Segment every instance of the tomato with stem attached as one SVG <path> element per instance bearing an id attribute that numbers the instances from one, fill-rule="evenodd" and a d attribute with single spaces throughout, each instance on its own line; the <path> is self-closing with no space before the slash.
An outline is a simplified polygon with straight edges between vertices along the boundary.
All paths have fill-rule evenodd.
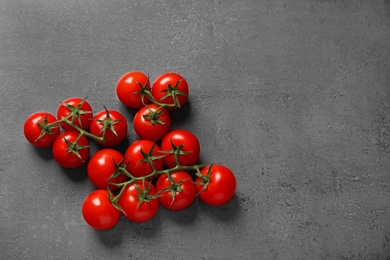
<path id="1" fill-rule="evenodd" d="M 163 174 L 159 176 L 156 185 L 156 189 L 159 196 L 159 202 L 166 208 L 172 210 L 181 210 L 186 208 L 192 204 L 196 196 L 196 188 L 191 176 L 188 172 L 181 170 L 182 171 L 177 171 L 167 174 Z"/>
<path id="2" fill-rule="evenodd" d="M 172 72 L 168 72 L 161 75 L 155 80 L 153 84 L 151 93 L 154 99 L 161 104 L 167 105 L 167 109 L 177 109 L 183 106 L 187 102 L 188 98 L 189 90 L 187 81 L 180 74 Z"/>
<path id="3" fill-rule="evenodd" d="M 196 164 L 199 159 L 200 155 L 200 144 L 198 138 L 191 132 L 187 130 L 181 129 L 177 129 L 170 132 L 162 139 L 161 144 L 161 151 L 166 154 L 163 159 L 166 166 L 171 168 L 176 167 L 177 163 L 184 166 L 188 166 Z M 176 160 L 177 157 L 178 162 Z"/>
<path id="4" fill-rule="evenodd" d="M 203 168 L 197 175 L 196 182 L 196 188 L 198 193 L 198 197 L 203 201 L 208 204 L 214 206 L 219 206 L 224 204 L 228 202 L 233 196 L 235 192 L 236 188 L 236 179 L 234 174 L 228 167 L 221 165 L 216 164 Z"/>
<path id="5" fill-rule="evenodd" d="M 90 133 L 100 138 L 104 137 L 105 141 L 95 140 L 99 145 L 106 147 L 110 147 L 115 146 L 122 142 L 126 137 L 128 131 L 128 127 L 126 118 L 119 112 L 115 110 L 110 109 L 110 110 L 106 109 L 97 113 L 93 118 L 90 125 Z"/>
<path id="6" fill-rule="evenodd" d="M 125 187 L 119 198 L 118 203 L 122 211 L 127 218 L 132 221 L 137 222 L 144 222 L 149 220 L 153 218 L 156 214 L 158 210 L 158 206 L 159 202 L 156 196 L 156 191 L 154 186 L 151 182 L 145 181 L 138 181 Z"/>
<path id="7" fill-rule="evenodd" d="M 158 141 L 162 139 L 170 130 L 171 124 L 171 118 L 168 111 L 162 107 L 158 106 L 154 104 L 150 104 L 142 108 L 135 114 L 133 122 L 134 129 L 136 133 L 141 139 L 145 139 L 153 141 Z"/>
<path id="8" fill-rule="evenodd" d="M 149 140 L 145 140 L 141 139 L 134 142 L 129 145 L 125 153 L 125 164 L 127 164 L 126 169 L 133 177 L 141 177 L 146 176 L 150 174 L 155 170 L 159 171 L 163 169 L 163 156 L 160 152 L 159 146 L 153 142 Z"/>
<path id="9" fill-rule="evenodd" d="M 81 166 L 88 160 L 90 151 L 89 143 L 88 139 L 84 136 L 80 136 L 79 132 L 73 131 L 65 131 L 58 136 L 54 142 L 52 149 L 52 153 L 54 158 L 62 167 L 67 168 L 76 168 Z"/>
<path id="10" fill-rule="evenodd" d="M 118 187 L 110 183 L 120 184 L 126 181 L 126 176 L 117 169 L 122 163 L 124 158 L 122 154 L 118 151 L 110 148 L 105 148 L 96 152 L 90 159 L 87 166 L 87 174 L 92 184 L 99 189 L 107 189 L 108 185 L 111 191 L 115 191 Z"/>
<path id="11" fill-rule="evenodd" d="M 114 227 L 118 222 L 122 213 L 118 209 L 114 207 L 110 200 L 110 197 L 107 190 L 103 190 L 99 189 L 92 192 L 86 197 L 82 205 L 82 215 L 87 224 L 95 229 L 100 230 L 106 230 Z"/>
<path id="12" fill-rule="evenodd" d="M 116 88 L 116 92 L 117 96 L 121 103 L 128 107 L 135 109 L 142 107 L 150 101 L 144 93 L 145 90 L 150 91 L 150 84 L 148 76 L 141 72 L 137 71 L 132 71 L 126 73 L 122 76 L 117 83 Z"/>
<path id="13" fill-rule="evenodd" d="M 84 130 L 88 130 L 92 117 L 93 117 L 93 113 L 91 105 L 84 99 L 77 97 L 73 97 L 61 102 L 57 110 L 57 116 L 58 120 L 66 119 L 71 122 L 78 127 Z M 65 122 L 61 122 L 61 126 L 64 130 L 69 131 L 76 131 L 76 128 L 72 126 Z"/>
<path id="14" fill-rule="evenodd" d="M 60 133 L 59 124 L 56 124 L 57 118 L 50 113 L 46 112 L 36 112 L 31 115 L 25 120 L 24 127 L 24 134 L 26 139 L 33 145 L 40 148 L 48 147 L 52 145 Z"/>

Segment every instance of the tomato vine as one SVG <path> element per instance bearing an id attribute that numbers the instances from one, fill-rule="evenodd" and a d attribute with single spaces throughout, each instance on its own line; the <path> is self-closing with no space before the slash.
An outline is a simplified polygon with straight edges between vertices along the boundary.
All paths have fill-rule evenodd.
<path id="1" fill-rule="evenodd" d="M 122 104 L 133 109 L 139 109 L 133 120 L 134 130 L 140 138 L 129 145 L 124 156 L 112 147 L 122 142 L 127 135 L 128 129 L 127 119 L 119 112 L 105 108 L 94 115 L 91 107 L 86 98 L 74 97 L 60 103 L 56 117 L 49 112 L 36 112 L 26 119 L 24 126 L 24 134 L 29 142 L 38 147 L 52 147 L 54 159 L 63 167 L 76 168 L 88 162 L 87 172 L 90 180 L 98 189 L 86 197 L 82 209 L 84 220 L 95 229 L 106 229 L 114 227 L 119 218 L 115 211 L 122 212 L 124 216 L 133 221 L 140 222 L 150 220 L 157 212 L 159 202 L 168 209 L 181 210 L 191 205 L 196 195 L 204 202 L 214 206 L 223 205 L 231 199 L 236 189 L 236 179 L 232 171 L 225 166 L 214 164 L 209 165 L 199 164 L 200 142 L 192 132 L 182 129 L 170 130 L 171 122 L 169 111 L 181 108 L 188 100 L 188 83 L 181 75 L 171 72 L 160 75 L 150 87 L 149 76 L 137 71 L 124 74 L 117 83 L 116 90 L 117 97 Z M 90 157 L 89 140 L 93 140 L 103 148 Z M 90 201 L 95 199 L 101 201 L 101 208 Z M 108 223 L 103 221 L 109 219 Z"/>

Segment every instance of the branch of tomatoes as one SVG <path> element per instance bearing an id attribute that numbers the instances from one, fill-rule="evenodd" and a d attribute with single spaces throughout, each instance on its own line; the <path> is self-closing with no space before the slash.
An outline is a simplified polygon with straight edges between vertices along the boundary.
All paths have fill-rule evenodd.
<path id="1" fill-rule="evenodd" d="M 47 112 L 36 112 L 26 120 L 24 127 L 26 139 L 34 145 L 40 147 L 52 146 L 54 159 L 63 167 L 72 168 L 78 167 L 88 161 L 87 173 L 91 182 L 97 189 L 87 196 L 82 205 L 82 211 L 85 221 L 95 229 L 111 229 L 118 221 L 121 214 L 133 221 L 140 222 L 150 220 L 157 212 L 159 203 L 170 210 L 182 210 L 190 206 L 197 197 L 209 205 L 218 206 L 226 203 L 233 197 L 236 187 L 236 180 L 232 171 L 223 165 L 214 164 L 210 165 L 198 164 L 200 153 L 200 142 L 193 132 L 182 129 L 171 130 L 172 122 L 169 111 L 182 108 L 188 100 L 188 83 L 181 75 L 171 72 L 162 74 L 156 79 L 151 88 L 149 77 L 140 72 L 135 71 L 124 74 L 117 83 L 116 93 L 120 102 L 127 107 L 138 110 L 133 119 L 133 127 L 139 138 L 130 144 L 123 155 L 113 147 L 123 141 L 128 131 L 127 120 L 120 112 L 105 108 L 93 116 L 91 105 L 85 99 L 71 98 L 61 103 L 55 116 Z M 89 139 L 96 141 L 102 148 L 89 158 Z"/>

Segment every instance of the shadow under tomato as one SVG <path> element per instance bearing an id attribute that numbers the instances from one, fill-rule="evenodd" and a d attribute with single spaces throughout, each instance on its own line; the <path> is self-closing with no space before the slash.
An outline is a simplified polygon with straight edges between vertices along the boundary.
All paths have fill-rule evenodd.
<path id="1" fill-rule="evenodd" d="M 117 225 L 110 229 L 106 230 L 94 230 L 95 233 L 100 242 L 105 246 L 109 248 L 113 248 L 119 245 L 124 241 L 128 243 L 131 241 L 153 240 L 160 234 L 161 223 L 158 214 L 152 219 L 146 222 L 140 223 L 132 222 L 122 215 Z M 144 243 L 148 243 L 147 241 Z"/>
<path id="2" fill-rule="evenodd" d="M 187 225 L 189 225 L 195 222 L 197 217 L 197 212 L 196 199 L 190 206 L 182 210 L 171 210 L 167 209 L 162 206 L 159 207 L 162 209 L 158 210 L 161 212 L 162 218 L 166 218 L 172 220 L 178 224 Z"/>
<path id="3" fill-rule="evenodd" d="M 176 128 L 180 127 L 180 126 L 185 124 L 185 122 L 189 121 L 191 118 L 191 103 L 189 99 L 181 108 L 175 110 L 171 110 L 169 111 L 172 121 L 172 125 Z"/>
<path id="4" fill-rule="evenodd" d="M 43 160 L 48 161 L 52 160 L 54 159 L 52 153 L 52 147 L 41 148 L 33 146 L 32 146 L 28 144 L 31 147 L 33 147 L 35 153 L 39 155 Z"/>
<path id="5" fill-rule="evenodd" d="M 239 219 L 241 212 L 240 200 L 239 199 L 238 194 L 235 194 L 230 201 L 223 205 L 219 206 L 212 206 L 205 203 L 199 199 L 198 200 L 198 208 L 200 212 L 200 214 L 206 214 L 221 221 L 226 222 L 235 221 Z"/>
<path id="6" fill-rule="evenodd" d="M 75 182 L 80 182 L 88 178 L 87 171 L 87 166 L 88 162 L 85 162 L 81 167 L 75 168 L 66 168 L 62 167 L 62 169 L 66 176 L 70 179 Z"/>
<path id="7" fill-rule="evenodd" d="M 123 219 L 121 215 L 121 218 L 115 227 L 112 228 L 107 230 L 94 230 L 95 233 L 100 242 L 109 248 L 112 248 L 122 243 L 122 234 L 121 230 L 123 230 Z"/>

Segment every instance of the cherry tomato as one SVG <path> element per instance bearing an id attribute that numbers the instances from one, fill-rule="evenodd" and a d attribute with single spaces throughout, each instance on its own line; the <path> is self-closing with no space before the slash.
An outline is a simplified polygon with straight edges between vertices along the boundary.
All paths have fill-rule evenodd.
<path id="1" fill-rule="evenodd" d="M 137 134 L 141 139 L 145 139 L 153 141 L 157 141 L 162 139 L 170 130 L 171 124 L 171 118 L 169 114 L 165 109 L 158 106 L 154 104 L 150 104 L 140 109 L 136 114 L 133 121 L 134 129 Z"/>
<path id="2" fill-rule="evenodd" d="M 24 134 L 27 140 L 33 145 L 41 148 L 51 146 L 60 133 L 59 125 L 55 124 L 50 126 L 49 124 L 57 121 L 56 117 L 50 113 L 44 112 L 36 112 L 29 116 L 26 120 L 24 124 Z"/>
<path id="3" fill-rule="evenodd" d="M 115 226 L 118 222 L 121 214 L 120 211 L 113 206 L 109 198 L 108 191 L 106 190 L 95 190 L 86 197 L 82 205 L 82 214 L 85 221 L 89 225 L 95 229 L 100 230 L 106 230 L 111 228 Z"/>
<path id="4" fill-rule="evenodd" d="M 126 187 L 119 199 L 118 202 L 123 211 L 125 216 L 130 220 L 136 222 L 144 222 L 149 220 L 155 216 L 158 210 L 158 200 L 155 196 L 156 192 L 155 188 L 151 182 L 145 181 L 138 181 Z"/>
<path id="5" fill-rule="evenodd" d="M 149 80 L 147 76 L 141 72 L 136 71 L 132 71 L 123 75 L 119 80 L 116 87 L 116 92 L 117 96 L 121 103 L 128 107 L 136 109 L 142 107 L 149 102 L 148 98 L 142 94 L 143 89 L 150 90 L 150 84 Z"/>
<path id="6" fill-rule="evenodd" d="M 178 154 L 179 163 L 184 166 L 188 166 L 196 164 L 199 159 L 200 153 L 200 144 L 197 138 L 194 134 L 187 130 L 179 129 L 170 132 L 162 139 L 161 144 L 161 149 L 166 154 L 163 159 L 166 166 L 172 168 L 176 166 L 174 151 L 177 150 Z"/>
<path id="7" fill-rule="evenodd" d="M 203 177 L 202 178 L 198 176 L 196 179 L 196 188 L 198 193 L 198 197 L 203 201 L 208 204 L 213 206 L 217 206 L 222 205 L 228 202 L 233 196 L 235 192 L 236 188 L 236 179 L 234 173 L 228 168 L 222 165 L 215 164 L 215 165 L 204 167 L 200 172 Z"/>
<path id="8" fill-rule="evenodd" d="M 118 187 L 114 185 L 107 185 L 110 183 L 123 183 L 126 179 L 126 175 L 122 174 L 118 174 L 115 178 L 110 178 L 113 174 L 117 172 L 116 166 L 120 164 L 123 158 L 122 154 L 116 150 L 110 148 L 106 148 L 98 151 L 91 157 L 88 163 L 87 169 L 87 173 L 90 180 L 98 189 L 105 189 L 109 186 L 112 191 L 117 189 Z"/>
<path id="9" fill-rule="evenodd" d="M 98 137 L 102 137 L 105 129 L 106 129 L 105 141 L 103 142 L 95 140 L 99 145 L 106 147 L 111 147 L 117 145 L 125 139 L 127 134 L 128 128 L 127 122 L 125 117 L 119 112 L 115 110 L 104 110 L 97 113 L 94 117 L 91 123 L 90 128 L 90 133 Z"/>
<path id="10" fill-rule="evenodd" d="M 83 163 L 87 161 L 89 157 L 90 148 L 88 139 L 83 135 L 76 144 L 75 142 L 79 135 L 79 133 L 75 131 L 65 131 L 58 136 L 54 142 L 52 149 L 53 156 L 56 161 L 63 167 L 68 168 L 75 168 L 80 167 Z"/>
<path id="11" fill-rule="evenodd" d="M 149 140 L 138 140 L 130 144 L 125 153 L 126 163 L 128 163 L 126 169 L 132 176 L 136 177 L 140 177 L 148 175 L 152 173 L 153 169 L 149 161 L 151 162 L 156 170 L 163 170 L 163 161 L 162 156 L 160 152 L 160 148 L 153 142 Z"/>
<path id="12" fill-rule="evenodd" d="M 157 181 L 156 185 L 156 189 L 160 195 L 159 202 L 165 207 L 172 210 L 181 210 L 186 208 L 192 204 L 196 196 L 197 191 L 194 183 L 190 174 L 185 171 L 177 171 L 170 174 L 170 177 L 166 174 L 160 175 Z"/>
<path id="13" fill-rule="evenodd" d="M 183 106 L 187 102 L 189 89 L 188 88 L 188 84 L 186 80 L 180 75 L 176 73 L 172 72 L 168 72 L 161 75 L 157 78 L 153 84 L 151 93 L 155 100 L 162 104 L 174 104 L 176 99 L 178 103 L 178 107 L 167 107 L 167 109 L 177 109 Z"/>
<path id="14" fill-rule="evenodd" d="M 59 121 L 63 118 L 67 118 L 70 122 L 71 121 L 77 126 L 84 130 L 88 129 L 91 120 L 93 116 L 92 108 L 90 104 L 84 99 L 77 97 L 72 97 L 62 102 L 59 106 L 57 112 L 57 117 Z M 62 128 L 67 131 L 76 131 L 76 129 L 64 122 L 60 124 Z"/>

